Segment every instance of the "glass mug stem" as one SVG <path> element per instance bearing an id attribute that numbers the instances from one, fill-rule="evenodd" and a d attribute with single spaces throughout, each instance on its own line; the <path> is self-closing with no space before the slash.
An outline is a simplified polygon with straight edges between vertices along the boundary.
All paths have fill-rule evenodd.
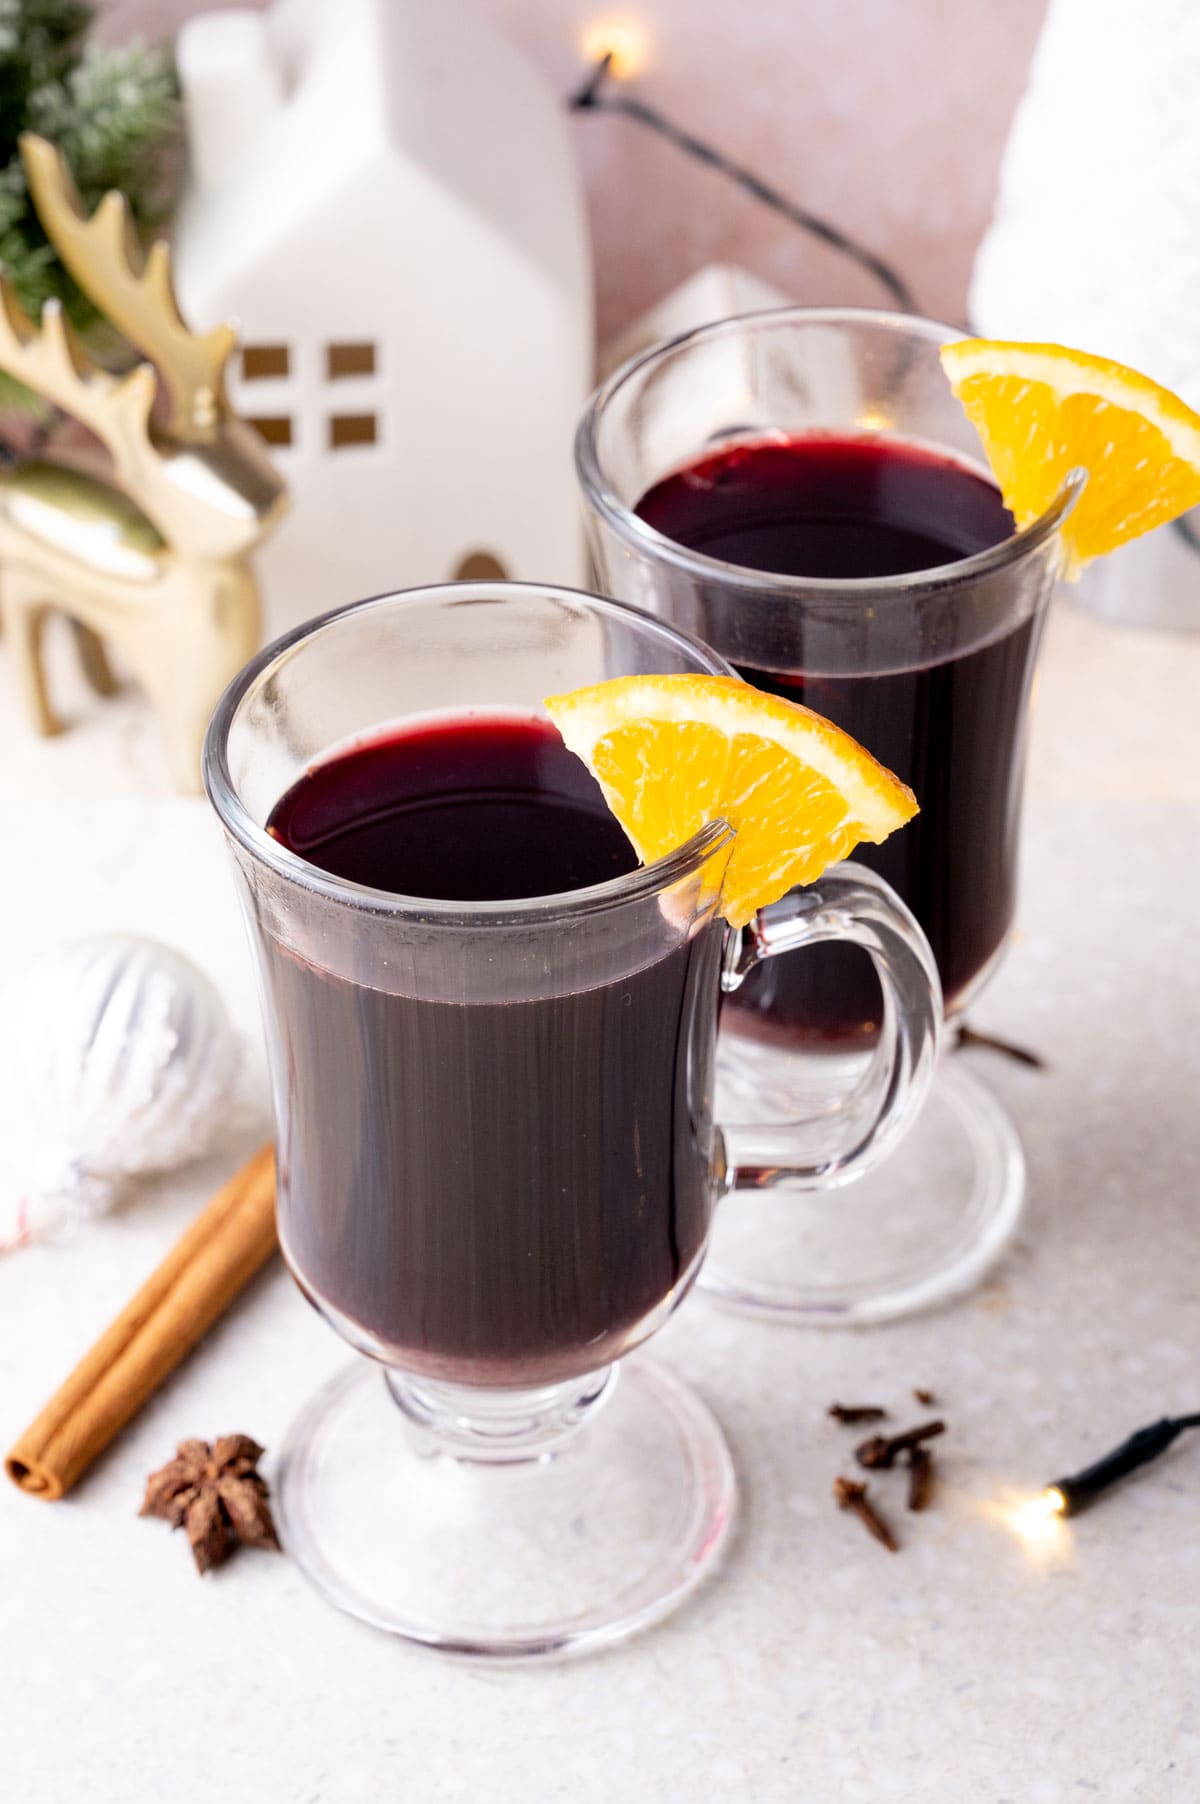
<path id="1" fill-rule="evenodd" d="M 522 1388 L 490 1390 L 423 1379 L 390 1368 L 386 1370 L 387 1387 L 406 1421 L 411 1444 L 421 1454 L 501 1465 L 552 1458 L 609 1398 L 619 1372 L 615 1363 L 564 1383 Z"/>
<path id="2" fill-rule="evenodd" d="M 883 881 L 865 868 L 849 863 L 828 870 L 816 883 L 760 911 L 740 935 L 730 936 L 721 984 L 726 994 L 735 991 L 752 971 L 774 957 L 834 941 L 860 946 L 870 955 L 884 996 L 879 1041 L 863 1072 L 832 1113 L 827 1104 L 810 1116 L 771 1125 L 722 1126 L 727 1162 L 725 1190 L 760 1190 L 784 1183 L 803 1190 L 827 1189 L 849 1183 L 879 1164 L 908 1129 L 923 1100 L 937 1060 L 942 1030 L 942 999 L 937 971 L 928 945 L 914 918 Z"/>

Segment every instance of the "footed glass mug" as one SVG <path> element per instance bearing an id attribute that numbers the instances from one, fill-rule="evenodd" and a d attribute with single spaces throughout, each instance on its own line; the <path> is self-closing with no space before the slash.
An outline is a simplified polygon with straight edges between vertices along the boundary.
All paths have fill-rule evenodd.
<path id="1" fill-rule="evenodd" d="M 278 1211 L 283 1254 L 301 1290 L 355 1350 L 368 1355 L 321 1392 L 293 1426 L 276 1482 L 284 1539 L 307 1575 L 334 1603 L 376 1625 L 437 1648 L 520 1659 L 609 1642 L 655 1619 L 685 1597 L 718 1555 L 733 1513 L 735 1480 L 721 1433 L 701 1401 L 657 1365 L 623 1359 L 667 1319 L 695 1279 L 724 1193 L 775 1183 L 823 1186 L 883 1155 L 919 1108 L 933 1065 L 940 1013 L 937 980 L 924 938 L 884 884 L 850 865 L 731 936 L 716 912 L 731 831 L 712 823 L 666 859 L 639 869 L 586 770 L 539 720 L 543 695 L 622 673 L 723 671 L 708 649 L 637 611 L 576 592 L 507 584 L 459 584 L 380 597 L 325 616 L 267 647 L 234 682 L 213 716 L 204 779 L 231 847 L 257 960 L 278 1127 Z M 868 950 L 886 995 L 882 1034 L 858 1090 L 780 1134 L 779 1161 L 743 1163 L 738 1135 L 722 1135 L 711 1106 L 718 994 L 783 948 L 836 938 Z M 455 896 L 416 896 L 373 887 L 299 855 L 278 837 L 279 802 L 343 758 L 429 751 L 407 821 L 387 815 L 386 838 L 445 835 L 464 872 Z M 522 898 L 490 863 L 533 826 L 525 857 L 586 852 L 590 835 L 616 835 L 622 868 L 583 886 Z M 502 731 L 514 756 L 534 748 L 518 779 L 462 760 L 479 732 Z M 380 793 L 343 790 L 349 812 L 326 830 L 379 819 Z"/>
<path id="2" fill-rule="evenodd" d="M 912 909 L 934 948 L 949 1015 L 976 994 L 1000 958 L 1013 917 L 1028 702 L 1044 616 L 1060 567 L 1060 528 L 1083 478 L 1074 475 L 1044 517 L 1018 534 L 988 473 L 979 442 L 944 377 L 937 354 L 950 329 L 897 314 L 787 308 L 721 321 L 649 350 L 614 373 L 591 402 L 577 434 L 577 468 L 587 504 L 598 586 L 704 639 L 755 685 L 805 704 L 841 725 L 914 789 L 922 813 L 881 847 L 861 847 L 854 856 L 883 876 Z M 729 1302 L 758 1314 L 821 1325 L 876 1321 L 940 1301 L 973 1285 L 1008 1241 L 1022 1207 L 1025 1168 L 1017 1133 L 993 1096 L 957 1063 L 944 1063 L 913 1134 L 836 1208 L 775 1189 L 747 1208 L 723 1212 L 701 1282 Z M 756 972 L 722 1013 L 718 1112 L 769 1160 L 775 1129 L 806 1089 L 826 1098 L 853 1077 L 879 1025 L 879 992 L 869 965 L 854 950 L 822 948 Z"/>

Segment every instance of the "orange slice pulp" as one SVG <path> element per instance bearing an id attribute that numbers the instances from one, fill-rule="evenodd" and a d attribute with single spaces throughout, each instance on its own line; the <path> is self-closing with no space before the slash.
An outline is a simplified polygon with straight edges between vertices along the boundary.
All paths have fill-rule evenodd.
<path id="1" fill-rule="evenodd" d="M 587 764 L 642 861 L 650 864 L 683 844 L 710 820 L 724 819 L 737 833 L 725 871 L 720 910 L 735 927 L 795 885 L 812 882 L 831 863 L 846 857 L 859 841 L 881 842 L 918 812 L 914 795 L 845 733 L 805 707 L 762 693 L 735 679 L 695 675 L 646 675 L 619 678 L 547 698 L 545 706 L 568 747 Z"/>
<path id="2" fill-rule="evenodd" d="M 993 473 L 1019 529 L 1030 524 L 1050 507 L 1072 468 L 1086 469 L 1089 482 L 1063 525 L 1067 575 L 1074 576 L 1087 563 L 1200 503 L 1200 417 L 1168 390 L 1117 362 L 1053 344 L 1016 343 L 976 338 L 943 346 L 940 359 L 952 388 L 980 436 Z"/>

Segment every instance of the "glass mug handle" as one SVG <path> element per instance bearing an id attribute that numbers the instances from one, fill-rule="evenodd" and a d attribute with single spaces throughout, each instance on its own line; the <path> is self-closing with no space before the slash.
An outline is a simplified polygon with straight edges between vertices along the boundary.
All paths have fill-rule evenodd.
<path id="1" fill-rule="evenodd" d="M 921 1110 L 934 1072 L 942 1029 L 942 995 L 933 955 L 914 917 L 890 888 L 867 868 L 848 863 L 827 870 L 817 882 L 761 910 L 745 928 L 729 937 L 722 979 L 723 991 L 735 991 L 751 971 L 773 956 L 830 941 L 858 944 L 871 956 L 884 995 L 880 1039 L 860 1079 L 832 1111 L 827 1100 L 809 1116 L 785 1122 L 721 1124 L 726 1158 L 724 1190 L 761 1189 L 784 1181 L 804 1189 L 825 1189 L 847 1183 L 881 1163 Z"/>

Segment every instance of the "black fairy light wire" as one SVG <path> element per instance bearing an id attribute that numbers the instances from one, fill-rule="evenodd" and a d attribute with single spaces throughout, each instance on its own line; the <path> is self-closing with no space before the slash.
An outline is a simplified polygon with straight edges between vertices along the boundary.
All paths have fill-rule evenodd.
<path id="1" fill-rule="evenodd" d="M 1200 1428 L 1200 1413 L 1174 1417 L 1166 1417 L 1135 1432 L 1109 1453 L 1071 1476 L 1054 1481 L 1044 1489 L 1037 1501 L 1047 1517 L 1071 1517 L 1090 1506 L 1104 1491 L 1142 1466 L 1160 1456 L 1185 1430 Z"/>
<path id="2" fill-rule="evenodd" d="M 625 93 L 614 94 L 606 88 L 614 58 L 612 50 L 601 57 L 583 85 L 568 100 L 570 111 L 603 111 L 622 115 L 660 134 L 685 154 L 726 176 L 744 191 L 804 231 L 861 265 L 886 289 L 901 312 L 918 312 L 915 298 L 901 276 L 886 261 L 831 224 L 791 201 L 788 197 L 749 170 L 692 133 L 679 127 L 647 103 Z"/>

